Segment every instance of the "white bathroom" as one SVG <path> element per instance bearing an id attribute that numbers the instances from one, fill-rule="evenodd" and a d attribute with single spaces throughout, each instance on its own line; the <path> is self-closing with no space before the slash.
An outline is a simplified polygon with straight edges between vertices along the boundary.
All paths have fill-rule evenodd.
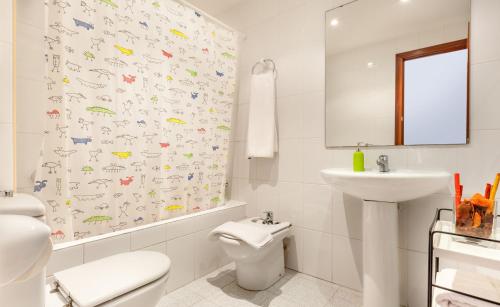
<path id="1" fill-rule="evenodd" d="M 387 307 L 500 307 L 500 225 L 496 194 L 500 179 L 500 0 L 3 0 L 0 9 L 0 307 L 224 307 L 228 306 Z"/>

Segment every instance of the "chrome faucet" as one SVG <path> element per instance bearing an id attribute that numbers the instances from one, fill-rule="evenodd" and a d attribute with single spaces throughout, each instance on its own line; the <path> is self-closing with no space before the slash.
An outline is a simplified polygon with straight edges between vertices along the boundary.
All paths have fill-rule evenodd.
<path id="1" fill-rule="evenodd" d="M 377 161 L 376 162 L 379 168 L 379 172 L 389 172 L 389 157 L 386 155 L 380 155 Z"/>
<path id="2" fill-rule="evenodd" d="M 265 218 L 264 218 L 262 223 L 265 224 L 272 224 L 270 225 L 274 224 L 273 216 L 273 212 L 271 211 L 264 211 L 265 215 Z"/>

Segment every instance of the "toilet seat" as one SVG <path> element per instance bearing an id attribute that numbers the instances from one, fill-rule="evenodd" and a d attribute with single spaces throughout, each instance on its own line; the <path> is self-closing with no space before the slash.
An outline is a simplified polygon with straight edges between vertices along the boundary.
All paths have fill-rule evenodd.
<path id="1" fill-rule="evenodd" d="M 160 253 L 147 251 L 134 251 L 115 255 L 91 262 L 59 272 L 54 274 L 55 282 L 61 294 L 70 302 L 75 306 L 84 307 L 92 307 L 99 306 L 116 298 L 125 295 L 142 287 L 147 286 L 160 280 L 164 280 L 169 271 L 171 262 L 168 257 Z"/>

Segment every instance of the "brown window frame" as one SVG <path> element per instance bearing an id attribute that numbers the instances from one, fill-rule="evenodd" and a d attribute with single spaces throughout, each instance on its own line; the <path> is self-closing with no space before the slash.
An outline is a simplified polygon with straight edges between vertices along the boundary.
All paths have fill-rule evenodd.
<path id="1" fill-rule="evenodd" d="M 459 40 L 446 43 L 396 54 L 396 90 L 395 113 L 395 145 L 404 145 L 404 66 L 406 61 L 429 56 L 467 49 L 469 50 L 469 38 L 465 39 Z M 469 64 L 469 57 L 468 55 L 467 72 L 467 121 L 466 136 L 467 144 L 469 141 L 469 73 L 470 69 Z"/>

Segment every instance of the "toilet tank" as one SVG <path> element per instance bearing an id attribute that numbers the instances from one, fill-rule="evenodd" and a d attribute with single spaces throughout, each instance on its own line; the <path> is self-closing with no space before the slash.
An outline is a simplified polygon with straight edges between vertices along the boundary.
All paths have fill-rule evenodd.
<path id="1" fill-rule="evenodd" d="M 12 197 L 0 197 L 0 215 L 5 215 L 9 214 L 14 215 L 22 215 L 34 217 L 40 219 L 44 219 L 45 213 L 45 206 L 42 201 L 41 201 L 32 195 L 21 193 L 17 193 Z"/>

